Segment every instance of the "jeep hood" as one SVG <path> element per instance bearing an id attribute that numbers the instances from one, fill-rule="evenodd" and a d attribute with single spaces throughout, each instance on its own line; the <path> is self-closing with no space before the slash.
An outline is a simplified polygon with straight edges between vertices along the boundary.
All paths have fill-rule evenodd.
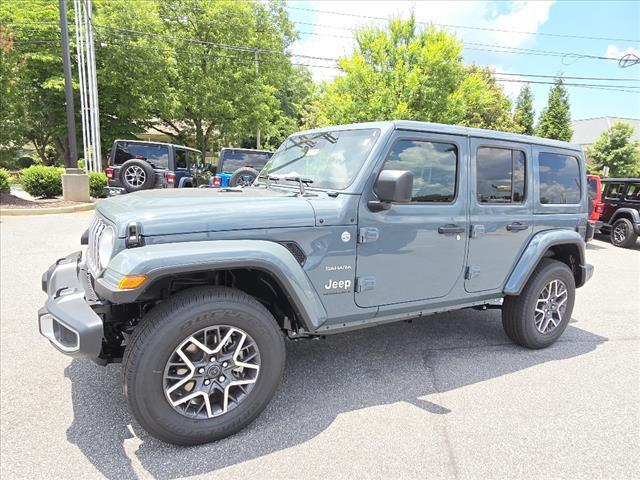
<path id="1" fill-rule="evenodd" d="M 309 227 L 315 225 L 314 210 L 307 200 L 290 191 L 259 188 L 246 188 L 237 190 L 197 189 L 180 189 L 150 190 L 122 195 L 99 201 L 97 205 L 97 212 L 116 225 L 119 237 L 124 237 L 127 224 L 133 221 L 139 222 L 142 235 L 147 236 L 252 229 L 262 229 L 284 227 Z"/>

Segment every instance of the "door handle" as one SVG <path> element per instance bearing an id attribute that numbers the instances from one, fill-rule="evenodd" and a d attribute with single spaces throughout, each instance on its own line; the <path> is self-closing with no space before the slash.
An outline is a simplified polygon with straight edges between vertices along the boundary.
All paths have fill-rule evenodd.
<path id="1" fill-rule="evenodd" d="M 520 231 L 528 229 L 530 227 L 525 223 L 515 222 L 506 226 L 507 231 Z"/>
<path id="2" fill-rule="evenodd" d="M 449 224 L 438 227 L 438 233 L 443 234 L 447 234 L 464 233 L 466 229 L 464 226 L 461 226 L 453 224 Z"/>

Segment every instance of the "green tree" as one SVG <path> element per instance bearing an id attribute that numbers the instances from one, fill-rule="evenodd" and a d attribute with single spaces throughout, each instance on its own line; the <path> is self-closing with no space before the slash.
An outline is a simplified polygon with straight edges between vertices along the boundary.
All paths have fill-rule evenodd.
<path id="1" fill-rule="evenodd" d="M 513 130 L 517 127 L 510 117 L 511 103 L 494 80 L 491 70 L 475 66 L 465 67 L 461 57 L 462 45 L 455 36 L 434 28 L 418 28 L 413 14 L 408 20 L 391 19 L 387 28 L 368 27 L 355 32 L 356 44 L 352 55 L 339 60 L 344 74 L 321 86 L 312 104 L 306 109 L 305 120 L 309 126 L 379 120 L 404 119 L 456 124 L 485 128 Z"/>
<path id="2" fill-rule="evenodd" d="M 573 133 L 570 122 L 571 122 L 569 96 L 564 84 L 562 77 L 557 77 L 554 85 L 550 91 L 547 105 L 541 114 L 538 125 L 536 129 L 536 135 L 543 137 L 566 141 L 570 141 L 572 137 Z"/>
<path id="3" fill-rule="evenodd" d="M 586 153 L 598 173 L 601 173 L 604 167 L 609 167 L 609 176 L 614 177 L 631 177 L 640 175 L 640 142 L 631 140 L 634 132 L 633 126 L 623 121 L 618 121 L 608 130 L 602 133 L 594 143 L 588 147 Z"/>
<path id="4" fill-rule="evenodd" d="M 535 115 L 533 107 L 533 95 L 529 84 L 525 84 L 522 88 L 517 98 L 513 116 L 515 123 L 519 125 L 522 130 L 522 133 L 529 135 L 534 135 L 534 129 Z"/>

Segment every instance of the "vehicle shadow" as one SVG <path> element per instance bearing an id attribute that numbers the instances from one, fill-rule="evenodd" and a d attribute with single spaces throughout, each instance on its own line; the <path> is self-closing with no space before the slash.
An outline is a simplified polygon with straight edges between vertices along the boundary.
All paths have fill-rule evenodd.
<path id="1" fill-rule="evenodd" d="M 311 439 L 329 427 L 339 414 L 378 405 L 407 402 L 431 415 L 449 414 L 450 409 L 437 403 L 437 394 L 523 370 L 547 362 L 571 358 L 593 351 L 607 339 L 576 327 L 572 320 L 560 341 L 548 349 L 532 351 L 513 345 L 503 333 L 499 310 L 480 312 L 468 310 L 423 318 L 412 323 L 399 323 L 347 333 L 320 340 L 289 342 L 287 346 L 287 365 L 281 387 L 263 414 L 250 426 L 232 437 L 207 445 L 185 448 L 165 444 L 149 436 L 130 416 L 122 393 L 121 370 L 117 364 L 103 368 L 84 360 L 73 360 L 64 372 L 72 384 L 74 419 L 67 432 L 68 441 L 76 445 L 102 474 L 111 479 L 134 478 L 141 468 L 155 477 L 166 479 L 202 474 L 295 446 Z M 127 447 L 133 437 L 129 424 L 140 439 L 135 439 L 137 450 Z"/>

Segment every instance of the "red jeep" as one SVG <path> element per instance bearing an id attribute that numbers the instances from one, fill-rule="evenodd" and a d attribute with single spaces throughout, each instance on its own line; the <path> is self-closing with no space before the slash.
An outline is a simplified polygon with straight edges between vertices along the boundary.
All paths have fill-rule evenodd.
<path id="1" fill-rule="evenodd" d="M 604 204 L 602 201 L 602 186 L 600 177 L 596 175 L 587 175 L 588 191 L 588 195 L 590 200 L 589 209 L 589 220 L 595 223 L 596 230 L 602 226 L 602 222 L 599 221 L 600 217 L 604 210 Z"/>

